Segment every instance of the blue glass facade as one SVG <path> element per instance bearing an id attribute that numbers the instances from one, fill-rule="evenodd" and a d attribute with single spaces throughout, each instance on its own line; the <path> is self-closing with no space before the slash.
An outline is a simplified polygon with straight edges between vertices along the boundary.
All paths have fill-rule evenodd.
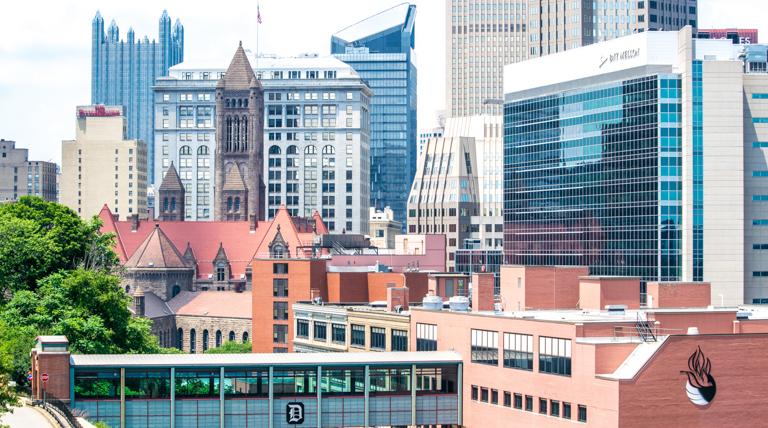
<path id="1" fill-rule="evenodd" d="M 371 109 L 371 163 L 370 170 L 371 190 L 371 206 L 381 210 L 387 206 L 391 207 L 397 221 L 406 224 L 407 199 L 415 172 L 416 162 L 416 143 L 417 71 L 412 59 L 412 51 L 415 45 L 415 5 L 401 5 L 379 15 L 392 15 L 402 13 L 392 26 L 381 28 L 378 14 L 334 35 L 331 41 L 331 54 L 353 67 L 372 90 Z"/>
<path id="2" fill-rule="evenodd" d="M 121 105 L 126 119 L 126 138 L 143 140 L 147 144 L 148 154 L 148 181 L 154 184 L 154 146 L 153 141 L 154 113 L 152 87 L 157 77 L 166 76 L 170 67 L 183 61 L 184 30 L 179 20 L 171 28 L 171 19 L 164 10 L 159 22 L 159 41 L 149 40 L 146 36 L 142 39 L 136 40 L 133 30 L 129 29 L 126 40 L 120 40 L 119 28 L 113 20 L 105 33 L 103 19 L 98 11 L 92 24 L 91 104 Z"/>
<path id="3" fill-rule="evenodd" d="M 505 257 L 507 263 L 527 265 L 587 265 L 593 275 L 639 276 L 646 280 L 679 280 L 681 276 L 682 171 L 681 84 L 678 75 L 651 75 L 645 77 L 582 88 L 505 104 L 504 121 L 504 193 Z"/>
<path id="4" fill-rule="evenodd" d="M 693 147 L 693 158 L 692 162 L 693 170 L 693 281 L 703 281 L 703 236 L 704 232 L 703 225 L 703 113 L 702 61 L 693 61 L 692 67 L 693 119 L 692 123 L 693 131 L 692 137 Z"/>

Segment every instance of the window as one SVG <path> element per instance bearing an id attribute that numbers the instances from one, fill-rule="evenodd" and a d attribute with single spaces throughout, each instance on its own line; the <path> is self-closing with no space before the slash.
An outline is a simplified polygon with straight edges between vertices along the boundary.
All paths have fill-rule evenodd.
<path id="1" fill-rule="evenodd" d="M 539 398 L 539 413 L 542 414 L 546 415 L 548 413 L 547 404 L 548 403 L 547 399 L 543 398 Z"/>
<path id="2" fill-rule="evenodd" d="M 335 324 L 335 322 L 332 326 L 332 339 L 333 343 L 342 344 L 346 343 L 346 326 L 342 324 Z"/>
<path id="3" fill-rule="evenodd" d="M 273 266 L 273 274 L 288 274 L 288 264 L 286 263 L 274 263 Z"/>
<path id="4" fill-rule="evenodd" d="M 190 347 L 189 352 L 193 354 L 196 353 L 196 331 L 195 329 L 191 329 L 189 335 Z"/>
<path id="5" fill-rule="evenodd" d="M 219 397 L 220 370 L 200 371 L 189 371 L 178 369 L 175 374 L 175 395 L 177 398 L 188 397 Z"/>
<path id="6" fill-rule="evenodd" d="M 371 349 L 385 350 L 386 346 L 386 332 L 385 328 L 375 327 L 371 327 Z"/>
<path id="7" fill-rule="evenodd" d="M 503 406 L 507 407 L 511 407 L 512 405 L 512 396 L 510 392 L 506 391 L 504 391 L 503 394 Z"/>
<path id="8" fill-rule="evenodd" d="M 365 326 L 352 324 L 351 327 L 351 346 L 356 347 L 365 347 Z"/>
<path id="9" fill-rule="evenodd" d="M 533 397 L 528 395 L 526 395 L 525 398 L 525 410 L 531 412 L 533 411 Z"/>
<path id="10" fill-rule="evenodd" d="M 217 265 L 216 272 L 216 281 L 217 281 L 221 282 L 226 280 L 226 269 L 224 263 L 220 263 Z"/>
<path id="11" fill-rule="evenodd" d="M 313 339 L 317 340 L 327 341 L 327 325 L 325 322 L 321 322 L 315 321 L 314 324 Z"/>
<path id="12" fill-rule="evenodd" d="M 230 331 L 228 335 L 228 340 L 230 341 L 234 341 L 236 336 L 234 331 Z"/>
<path id="13" fill-rule="evenodd" d="M 521 394 L 515 393 L 514 396 L 514 408 L 517 409 L 522 409 L 522 396 Z"/>
<path id="14" fill-rule="evenodd" d="M 202 347 L 203 352 L 204 352 L 208 349 L 209 345 L 209 333 L 207 329 L 203 330 Z"/>
<path id="15" fill-rule="evenodd" d="M 472 385 L 471 388 L 471 398 L 473 401 L 477 401 L 478 399 L 478 387 L 474 385 Z"/>
<path id="16" fill-rule="evenodd" d="M 216 347 L 220 347 L 222 344 L 222 334 L 220 330 L 217 330 L 215 334 L 215 345 Z"/>
<path id="17" fill-rule="evenodd" d="M 568 339 L 563 339 L 539 336 L 539 372 L 570 376 L 571 374 L 571 341 Z"/>
<path id="18" fill-rule="evenodd" d="M 170 397 L 170 372 L 168 369 L 160 370 L 126 370 L 125 375 L 125 393 L 126 397 L 135 399 L 140 398 L 148 398 L 157 399 Z"/>
<path id="19" fill-rule="evenodd" d="M 471 329 L 471 361 L 479 364 L 498 365 L 498 333 L 491 331 Z"/>
<path id="20" fill-rule="evenodd" d="M 526 370 L 533 370 L 533 345 L 532 347 L 533 336 L 529 335 L 509 333 L 504 333 L 504 367 L 521 369 Z"/>
<path id="21" fill-rule="evenodd" d="M 254 397 L 267 397 L 269 388 L 268 379 L 269 375 L 267 370 L 259 370 L 247 371 L 240 369 L 232 369 L 226 368 L 224 376 L 224 390 L 226 396 L 245 397 L 249 396 Z"/>
<path id="22" fill-rule="evenodd" d="M 285 278 L 274 278 L 273 281 L 273 297 L 288 297 L 288 280 Z"/>
<path id="23" fill-rule="evenodd" d="M 486 404 L 489 400 L 489 392 L 488 388 L 482 387 L 480 389 L 480 401 L 482 402 L 486 402 Z"/>
<path id="24" fill-rule="evenodd" d="M 559 417 L 560 415 L 560 402 L 556 400 L 550 400 L 550 415 L 555 417 Z"/>
<path id="25" fill-rule="evenodd" d="M 296 369 L 294 370 L 275 370 L 273 374 L 273 392 L 275 396 L 317 395 L 317 373 L 315 369 Z"/>
<path id="26" fill-rule="evenodd" d="M 273 324 L 273 343 L 283 344 L 287 343 L 288 326 L 284 324 Z"/>
<path id="27" fill-rule="evenodd" d="M 578 421 L 581 422 L 587 422 L 587 407 L 584 405 L 580 405 L 579 403 L 578 408 Z"/>
<path id="28" fill-rule="evenodd" d="M 288 302 L 273 302 L 273 320 L 288 320 Z"/>
<path id="29" fill-rule="evenodd" d="M 564 401 L 562 411 L 563 409 L 562 416 L 565 419 L 571 419 L 571 404 Z"/>
<path id="30" fill-rule="evenodd" d="M 490 399 L 491 404 L 498 405 L 498 390 L 494 389 L 491 389 L 491 401 Z"/>
<path id="31" fill-rule="evenodd" d="M 391 334 L 391 351 L 408 351 L 408 340 L 407 331 L 403 330 L 392 329 Z"/>
<path id="32" fill-rule="evenodd" d="M 298 338 L 302 338 L 307 339 L 309 335 L 309 321 L 301 319 L 297 319 L 296 322 L 296 337 Z"/>

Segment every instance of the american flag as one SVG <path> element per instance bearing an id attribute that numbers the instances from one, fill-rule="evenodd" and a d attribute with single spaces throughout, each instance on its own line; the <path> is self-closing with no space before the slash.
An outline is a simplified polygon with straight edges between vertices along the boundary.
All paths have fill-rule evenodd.
<path id="1" fill-rule="evenodd" d="M 261 15 L 260 14 L 259 6 L 257 3 L 257 23 L 260 24 L 262 23 Z"/>

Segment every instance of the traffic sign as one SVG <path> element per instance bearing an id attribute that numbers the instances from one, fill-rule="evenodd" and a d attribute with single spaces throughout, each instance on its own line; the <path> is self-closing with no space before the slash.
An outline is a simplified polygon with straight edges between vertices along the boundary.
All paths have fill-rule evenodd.
<path id="1" fill-rule="evenodd" d="M 27 376 L 27 377 L 30 382 L 33 378 L 33 375 L 31 371 L 28 371 Z"/>
<path id="2" fill-rule="evenodd" d="M 49 377 L 47 373 L 43 373 L 41 376 L 41 379 L 44 383 L 48 381 Z"/>

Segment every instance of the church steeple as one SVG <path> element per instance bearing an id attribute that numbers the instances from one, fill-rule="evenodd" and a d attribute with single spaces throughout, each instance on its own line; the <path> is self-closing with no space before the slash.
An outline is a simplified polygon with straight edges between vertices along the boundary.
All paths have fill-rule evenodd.
<path id="1" fill-rule="evenodd" d="M 173 163 L 171 163 L 158 190 L 157 206 L 158 211 L 157 218 L 163 221 L 183 221 L 185 218 L 185 190 L 182 182 Z"/>

